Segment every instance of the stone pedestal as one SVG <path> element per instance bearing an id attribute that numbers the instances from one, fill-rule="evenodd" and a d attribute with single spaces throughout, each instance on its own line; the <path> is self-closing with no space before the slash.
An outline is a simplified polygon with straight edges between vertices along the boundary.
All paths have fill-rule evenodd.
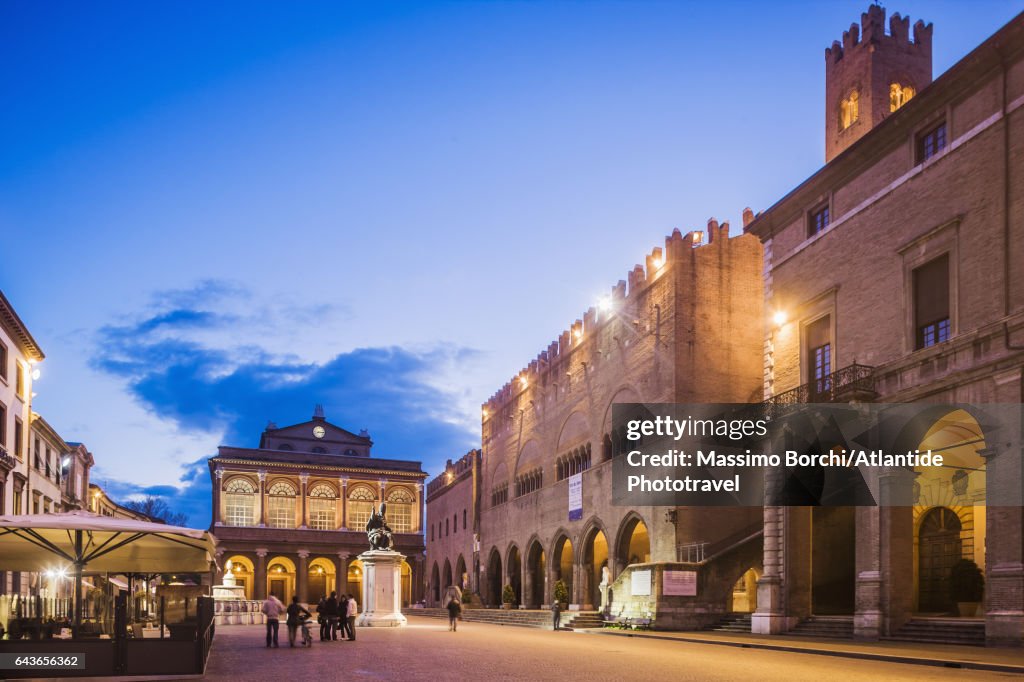
<path id="1" fill-rule="evenodd" d="M 407 622 L 405 617 L 401 612 L 401 565 L 405 557 L 398 552 L 385 550 L 371 550 L 358 555 L 363 565 L 363 579 L 362 610 L 357 620 L 357 625 L 361 627 L 396 627 L 405 626 Z"/>

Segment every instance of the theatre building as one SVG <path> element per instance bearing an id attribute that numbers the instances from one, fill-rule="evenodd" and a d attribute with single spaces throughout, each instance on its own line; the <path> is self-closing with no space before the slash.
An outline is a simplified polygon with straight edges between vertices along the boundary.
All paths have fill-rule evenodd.
<path id="1" fill-rule="evenodd" d="M 765 399 L 782 404 L 842 400 L 935 404 L 926 423 L 916 425 L 908 443 L 944 454 L 944 468 L 890 473 L 891 484 L 911 490 L 912 507 L 773 507 L 764 509 L 764 561 L 751 628 L 756 632 L 820 632 L 867 638 L 890 637 L 1021 645 L 1024 629 L 1024 510 L 1020 505 L 990 505 L 995 485 L 1021 488 L 1020 436 L 989 429 L 977 408 L 958 408 L 956 404 L 1021 403 L 1024 398 L 1024 37 L 1024 15 L 1018 16 L 932 83 L 931 26 L 895 15 L 886 23 L 884 9 L 874 5 L 825 52 L 826 100 L 826 165 L 744 228 L 763 243 L 766 338 L 763 355 Z M 974 562 L 985 575 L 984 598 L 976 613 L 960 613 L 949 592 L 953 566 L 963 559 Z"/>
<path id="2" fill-rule="evenodd" d="M 424 474 L 418 461 L 371 457 L 372 441 L 366 431 L 356 435 L 327 421 L 319 405 L 310 421 L 281 428 L 269 424 L 256 448 L 221 446 L 208 463 L 213 484 L 212 531 L 218 539 L 218 562 L 223 568 L 229 559 L 236 583 L 245 587 L 247 599 L 263 599 L 270 593 L 287 602 L 294 594 L 308 604 L 333 591 L 362 595 L 362 567 L 357 555 L 369 549 L 365 526 L 374 506 L 387 501 L 387 520 L 394 533 L 394 548 L 407 557 L 402 567 L 402 601 L 405 606 L 422 598 L 424 545 L 422 495 Z"/>
<path id="3" fill-rule="evenodd" d="M 466 584 L 485 605 L 498 606 L 506 585 L 512 587 L 514 605 L 532 609 L 551 602 L 557 580 L 567 587 L 570 604 L 583 611 L 601 605 L 600 585 L 606 568 L 612 581 L 629 565 L 699 559 L 716 587 L 706 593 L 724 613 L 734 586 L 760 558 L 761 508 L 677 509 L 665 507 L 630 508 L 612 505 L 611 460 L 626 453 L 624 434 L 611 428 L 613 402 L 751 402 L 761 398 L 761 325 L 749 323 L 762 318 L 761 246 L 752 234 L 729 238 L 728 225 L 711 221 L 706 231 L 674 232 L 604 298 L 575 322 L 483 405 L 481 453 L 464 456 L 428 485 L 428 535 L 429 577 L 428 603 L 436 603 L 449 584 Z"/>

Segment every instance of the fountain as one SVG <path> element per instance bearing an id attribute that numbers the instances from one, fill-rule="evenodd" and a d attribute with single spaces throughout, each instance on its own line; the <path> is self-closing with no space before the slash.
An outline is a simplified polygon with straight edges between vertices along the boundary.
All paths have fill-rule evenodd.
<path id="1" fill-rule="evenodd" d="M 225 571 L 222 584 L 212 587 L 215 609 L 215 623 L 220 625 L 263 623 L 263 616 L 258 603 L 247 599 L 244 586 L 237 584 L 232 569 L 232 563 L 229 559 L 225 566 Z"/>

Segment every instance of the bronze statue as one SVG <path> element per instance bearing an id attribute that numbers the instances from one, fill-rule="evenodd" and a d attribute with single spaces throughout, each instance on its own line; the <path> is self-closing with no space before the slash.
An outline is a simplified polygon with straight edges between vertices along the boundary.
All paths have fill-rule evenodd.
<path id="1" fill-rule="evenodd" d="M 375 550 L 388 550 L 392 549 L 392 530 L 387 524 L 385 519 L 386 503 L 381 502 L 378 510 L 372 510 L 366 525 L 366 529 L 371 548 Z"/>

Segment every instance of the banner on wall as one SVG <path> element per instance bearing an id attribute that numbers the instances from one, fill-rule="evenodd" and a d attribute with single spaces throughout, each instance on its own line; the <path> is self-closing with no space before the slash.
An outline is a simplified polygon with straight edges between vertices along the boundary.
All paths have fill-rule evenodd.
<path id="1" fill-rule="evenodd" d="M 568 492 L 569 490 L 568 517 L 568 521 L 577 521 L 582 519 L 583 515 L 582 492 L 582 473 L 578 473 L 569 478 Z"/>

